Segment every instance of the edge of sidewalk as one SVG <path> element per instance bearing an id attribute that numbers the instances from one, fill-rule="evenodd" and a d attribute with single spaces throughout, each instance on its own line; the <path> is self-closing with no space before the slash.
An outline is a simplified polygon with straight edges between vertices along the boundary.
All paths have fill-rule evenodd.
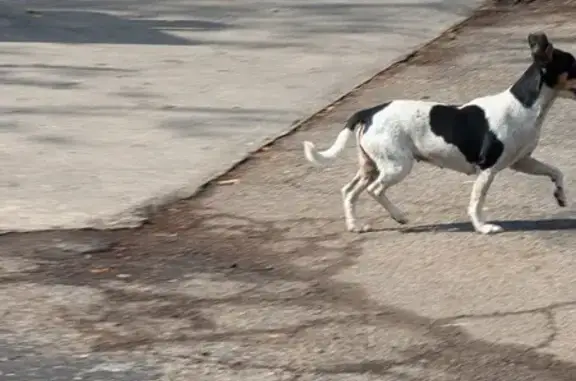
<path id="1" fill-rule="evenodd" d="M 169 191 L 158 196 L 154 196 L 118 214 L 105 218 L 94 219 L 86 227 L 73 230 L 115 230 L 137 228 L 148 222 L 151 217 L 170 205 L 176 202 L 194 198 L 212 186 L 216 184 L 227 174 L 252 159 L 258 153 L 272 146 L 283 138 L 293 135 L 323 116 L 355 94 L 377 78 L 409 65 L 418 55 L 418 53 L 446 37 L 456 34 L 470 22 L 481 16 L 485 11 L 497 8 L 506 8 L 522 4 L 522 2 L 509 4 L 502 0 L 485 0 L 460 20 L 442 31 L 435 37 L 417 46 L 405 54 L 401 55 L 384 68 L 375 72 L 366 73 L 365 79 L 351 89 L 336 94 L 334 99 L 318 110 L 312 111 L 310 115 L 297 120 L 280 133 L 266 139 L 254 149 L 248 152 L 240 159 L 220 171 L 209 176 L 199 185 L 184 186 L 173 191 Z"/>

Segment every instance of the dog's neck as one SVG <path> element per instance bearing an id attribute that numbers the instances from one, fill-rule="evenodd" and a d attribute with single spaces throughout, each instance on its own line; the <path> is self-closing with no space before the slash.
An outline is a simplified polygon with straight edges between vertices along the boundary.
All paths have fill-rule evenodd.
<path id="1" fill-rule="evenodd" d="M 557 97 L 557 91 L 547 86 L 544 80 L 545 69 L 533 63 L 522 75 L 508 90 L 512 95 L 520 104 L 522 108 L 537 111 L 539 119 L 543 119 L 554 102 Z"/>

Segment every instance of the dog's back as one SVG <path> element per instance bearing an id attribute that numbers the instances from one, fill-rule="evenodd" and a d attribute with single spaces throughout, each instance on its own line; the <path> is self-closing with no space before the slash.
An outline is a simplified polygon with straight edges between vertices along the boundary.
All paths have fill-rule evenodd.
<path id="1" fill-rule="evenodd" d="M 482 162 L 482 143 L 490 133 L 487 122 L 480 107 L 471 106 L 461 107 L 433 102 L 427 102 L 412 100 L 399 100 L 390 103 L 390 105 L 376 114 L 372 120 L 372 125 L 367 126 L 360 143 L 370 156 L 393 157 L 400 156 L 430 163 L 442 168 L 447 168 L 467 174 L 473 174 L 477 171 L 476 164 Z M 484 154 L 489 156 L 491 161 L 497 160 L 498 148 L 490 146 L 484 150 Z M 489 137 L 488 142 L 495 141 Z"/>

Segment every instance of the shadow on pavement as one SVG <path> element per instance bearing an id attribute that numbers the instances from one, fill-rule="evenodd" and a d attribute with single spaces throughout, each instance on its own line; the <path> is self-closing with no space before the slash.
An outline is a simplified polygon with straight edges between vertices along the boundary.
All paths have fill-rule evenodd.
<path id="1" fill-rule="evenodd" d="M 227 25 L 222 23 L 198 20 L 162 20 L 128 19 L 105 13 L 82 11 L 47 11 L 16 13 L 4 17 L 5 22 L 0 28 L 0 42 L 40 42 L 63 43 L 94 43 L 127 44 L 170 45 L 194 45 L 193 41 L 163 32 L 163 30 L 219 30 L 227 28 Z"/>
<path id="2" fill-rule="evenodd" d="M 573 380 L 576 375 L 576 365 L 536 351 L 545 348 L 554 340 L 555 333 L 536 347 L 500 344 L 474 339 L 454 323 L 460 316 L 436 321 L 393 306 L 379 305 L 367 298 L 361 287 L 332 279 L 342 270 L 355 264 L 365 238 L 330 232 L 329 226 L 337 221 L 305 219 L 271 221 L 221 213 L 195 203 L 188 205 L 180 203 L 146 227 L 131 234 L 82 232 L 9 235 L 0 238 L 1 257 L 33 261 L 37 267 L 30 271 L 16 271 L 0 278 L 2 287 L 17 290 L 22 286 L 47 290 L 39 305 L 32 297 L 10 307 L 12 311 L 34 309 L 38 317 L 74 328 L 95 352 L 112 353 L 119 350 L 152 350 L 157 353 L 183 345 L 187 357 L 222 363 L 234 368 L 282 369 L 286 371 L 334 374 L 374 374 L 401 377 L 415 381 L 429 380 L 431 372 L 464 381 Z M 82 311 L 81 303 L 60 304 L 51 311 L 49 289 L 56 285 L 97 289 L 104 298 Z M 411 339 L 383 344 L 387 347 L 368 347 L 365 340 L 399 329 Z M 534 311 L 501 312 L 481 316 L 486 318 L 527 313 L 549 313 L 560 305 L 551 305 Z M 7 314 L 4 322 L 9 329 L 14 323 Z M 350 340 L 339 340 L 351 332 Z"/>
<path id="3" fill-rule="evenodd" d="M 530 220 L 516 220 L 488 221 L 497 224 L 503 227 L 507 231 L 511 232 L 528 231 L 553 231 L 576 230 L 576 219 L 568 218 L 551 218 L 553 219 Z M 442 232 L 473 232 L 474 230 L 470 222 L 457 222 L 456 223 L 436 224 L 432 224 L 406 228 L 398 230 L 404 233 Z"/>
<path id="4" fill-rule="evenodd" d="M 0 5 L 0 42 L 100 43 L 113 44 L 184 45 L 202 45 L 207 44 L 245 46 L 256 48 L 268 48 L 302 46 L 308 44 L 310 36 L 319 34 L 334 35 L 357 33 L 366 34 L 387 32 L 406 37 L 418 37 L 428 31 L 405 27 L 406 23 L 411 23 L 430 12 L 441 14 L 468 14 L 473 6 L 467 0 L 457 4 L 447 1 L 409 3 L 397 2 L 346 3 L 332 2 L 322 2 L 313 4 L 278 1 L 237 3 L 228 1 L 194 2 L 167 1 L 163 2 L 122 1 L 106 2 L 65 0 L 56 2 L 30 1 L 26 3 L 27 8 L 21 8 L 14 5 Z M 216 32 L 243 29 L 259 33 L 267 30 L 266 37 L 251 41 L 238 41 L 195 34 L 184 37 L 169 32 Z M 406 7 L 414 9 L 414 16 L 407 17 Z M 278 43 L 277 35 L 282 36 Z"/>

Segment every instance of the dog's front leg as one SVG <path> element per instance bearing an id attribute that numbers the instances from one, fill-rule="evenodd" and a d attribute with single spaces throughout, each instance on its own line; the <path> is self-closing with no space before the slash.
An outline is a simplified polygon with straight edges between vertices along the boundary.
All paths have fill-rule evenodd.
<path id="1" fill-rule="evenodd" d="M 485 223 L 483 216 L 483 208 L 488 190 L 494 179 L 496 173 L 492 170 L 485 170 L 480 173 L 473 186 L 473 188 L 468 209 L 468 213 L 474 228 L 478 233 L 485 234 L 491 234 L 500 232 L 504 229 L 497 225 Z"/>
<path id="2" fill-rule="evenodd" d="M 564 177 L 562 172 L 557 168 L 551 165 L 547 164 L 529 156 L 521 159 L 511 166 L 511 169 L 523 173 L 538 176 L 547 176 L 555 185 L 555 189 L 553 194 L 559 206 L 564 207 L 567 205 L 567 199 L 564 188 Z"/>

